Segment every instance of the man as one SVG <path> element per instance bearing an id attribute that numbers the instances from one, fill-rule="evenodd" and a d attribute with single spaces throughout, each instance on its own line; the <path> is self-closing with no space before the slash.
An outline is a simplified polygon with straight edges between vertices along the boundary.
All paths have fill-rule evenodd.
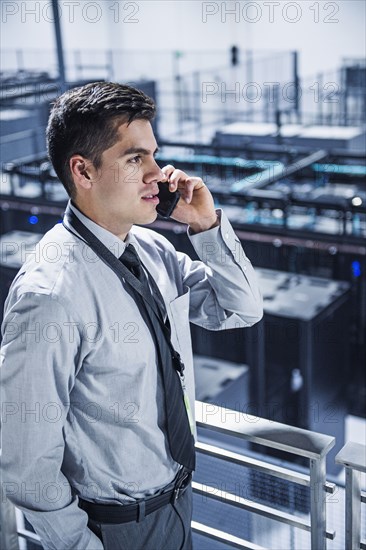
<path id="1" fill-rule="evenodd" d="M 188 471 L 176 448 L 183 439 L 169 428 L 179 403 L 183 403 L 183 389 L 187 387 L 186 410 L 181 423 L 187 434 L 189 411 L 195 405 L 189 320 L 213 329 L 250 326 L 260 320 L 263 313 L 254 271 L 223 212 L 215 212 L 212 196 L 200 178 L 192 177 L 170 165 L 160 169 L 154 157 L 158 148 L 150 123 L 156 111 L 152 100 L 134 88 L 111 83 L 93 83 L 67 92 L 56 100 L 47 129 L 49 155 L 59 178 L 70 196 L 63 225 L 58 224 L 44 236 L 33 255 L 30 255 L 14 280 L 5 307 L 3 324 L 3 486 L 11 502 L 22 509 L 48 550 L 191 549 L 191 492 Z M 148 229 L 134 226 L 150 224 L 156 219 L 158 181 L 169 182 L 170 192 L 179 189 L 181 197 L 171 217 L 188 225 L 188 236 L 203 262 L 193 261 L 175 250 L 165 238 Z M 148 282 L 149 295 L 142 299 L 136 273 L 132 276 L 123 262 L 128 249 L 138 253 L 139 272 Z M 174 361 L 180 355 L 185 366 L 184 377 L 172 371 Z M 182 397 L 173 402 L 167 379 L 178 385 Z M 189 438 L 180 450 L 190 461 Z M 93 249 L 88 239 L 97 240 L 99 248 Z M 166 361 L 162 361 L 162 349 L 169 349 Z M 111 252 L 104 260 L 98 250 Z"/>

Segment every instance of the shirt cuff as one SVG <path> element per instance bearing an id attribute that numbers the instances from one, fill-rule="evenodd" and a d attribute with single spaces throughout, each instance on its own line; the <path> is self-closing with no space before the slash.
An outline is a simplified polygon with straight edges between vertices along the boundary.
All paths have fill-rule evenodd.
<path id="1" fill-rule="evenodd" d="M 196 252 L 202 261 L 207 264 L 213 261 L 223 263 L 227 253 L 239 266 L 242 261 L 250 262 L 245 253 L 242 247 L 239 239 L 236 235 L 225 213 L 221 208 L 216 210 L 220 224 L 214 228 L 195 234 L 190 234 L 188 229 L 188 236 Z"/>

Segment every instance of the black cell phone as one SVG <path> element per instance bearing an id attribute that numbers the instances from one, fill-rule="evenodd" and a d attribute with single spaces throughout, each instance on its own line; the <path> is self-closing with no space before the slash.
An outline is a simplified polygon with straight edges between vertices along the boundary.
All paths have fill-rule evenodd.
<path id="1" fill-rule="evenodd" d="M 160 201 L 156 208 L 159 215 L 166 219 L 170 217 L 178 202 L 180 197 L 180 192 L 177 190 L 172 193 L 169 189 L 169 182 L 158 182 L 159 192 L 158 197 Z"/>

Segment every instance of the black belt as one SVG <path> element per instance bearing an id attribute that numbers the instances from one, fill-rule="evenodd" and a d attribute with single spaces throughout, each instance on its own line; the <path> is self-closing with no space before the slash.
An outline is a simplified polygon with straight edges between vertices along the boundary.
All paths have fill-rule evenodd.
<path id="1" fill-rule="evenodd" d="M 89 518 L 97 523 L 103 523 L 116 524 L 125 523 L 133 521 L 142 521 L 144 517 L 152 513 L 166 505 L 177 500 L 185 491 L 189 485 L 192 477 L 191 472 L 183 472 L 181 475 L 179 474 L 174 486 L 171 490 L 153 497 L 149 497 L 140 500 L 135 503 L 126 505 L 116 505 L 98 504 L 86 501 L 79 497 L 79 507 L 87 512 Z"/>

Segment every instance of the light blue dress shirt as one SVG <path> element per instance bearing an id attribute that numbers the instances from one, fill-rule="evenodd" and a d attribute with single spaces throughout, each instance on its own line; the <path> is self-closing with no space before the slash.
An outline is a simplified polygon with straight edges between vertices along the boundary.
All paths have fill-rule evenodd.
<path id="1" fill-rule="evenodd" d="M 171 457 L 165 435 L 164 399 L 154 343 L 136 305 L 114 272 L 79 238 L 71 233 L 61 224 L 57 224 L 42 239 L 33 252 L 25 251 L 26 260 L 12 284 L 5 306 L 3 333 L 1 379 L 2 391 L 2 484 L 10 500 L 23 511 L 41 538 L 44 548 L 55 550 L 102 550 L 102 543 L 87 527 L 87 514 L 78 507 L 78 494 L 85 499 L 102 503 L 127 503 L 158 492 L 172 481 L 180 466 Z M 187 255 L 177 252 L 169 241 L 150 229 L 133 226 L 125 242 L 92 221 L 70 203 L 68 205 L 89 229 L 119 258 L 128 243 L 132 243 L 157 284 L 164 299 L 172 330 L 172 342 L 184 360 L 187 391 L 194 412 L 194 376 L 189 320 L 213 330 L 254 325 L 262 317 L 262 302 L 254 271 L 224 213 L 219 210 L 220 226 L 189 237 L 201 261 L 192 261 Z"/>

